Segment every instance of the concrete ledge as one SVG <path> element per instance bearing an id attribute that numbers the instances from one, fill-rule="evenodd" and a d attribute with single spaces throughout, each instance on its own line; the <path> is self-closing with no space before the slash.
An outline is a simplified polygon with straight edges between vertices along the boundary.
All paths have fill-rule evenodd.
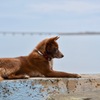
<path id="1" fill-rule="evenodd" d="M 76 78 L 33 78 L 29 79 L 11 80 L 5 80 L 1 82 L 0 83 L 0 100 L 100 100 L 100 74 L 90 75 L 85 75 L 87 74 L 81 76 L 83 77 L 78 79 Z"/>

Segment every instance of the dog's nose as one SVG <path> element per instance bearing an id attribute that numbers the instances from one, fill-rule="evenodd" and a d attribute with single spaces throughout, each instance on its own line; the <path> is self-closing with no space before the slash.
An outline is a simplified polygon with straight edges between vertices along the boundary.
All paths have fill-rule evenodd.
<path id="1" fill-rule="evenodd" d="M 64 57 L 64 55 L 61 56 Z"/>

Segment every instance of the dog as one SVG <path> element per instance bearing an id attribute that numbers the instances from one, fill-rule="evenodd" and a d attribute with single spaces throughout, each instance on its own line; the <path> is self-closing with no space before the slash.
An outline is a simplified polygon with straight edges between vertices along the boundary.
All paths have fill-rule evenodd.
<path id="1" fill-rule="evenodd" d="M 54 36 L 56 37 L 53 37 L 45 39 L 39 43 L 31 53 L 27 56 L 22 56 L 14 58 L 0 58 L 0 80 L 7 79 L 23 79 L 33 77 L 56 77 L 60 78 L 58 77 L 73 78 L 80 78 L 81 76 L 77 74 L 62 72 L 53 70 L 53 61 L 52 63 L 53 58 L 61 58 L 65 56 L 59 51 L 59 47 L 56 41 L 60 38 L 58 36 Z"/>

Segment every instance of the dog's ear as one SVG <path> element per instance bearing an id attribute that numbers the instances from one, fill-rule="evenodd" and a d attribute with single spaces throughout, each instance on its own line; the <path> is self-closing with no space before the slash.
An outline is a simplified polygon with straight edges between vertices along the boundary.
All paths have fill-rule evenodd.
<path id="1" fill-rule="evenodd" d="M 57 36 L 52 39 L 57 40 L 60 38 L 60 37 Z"/>
<path id="2" fill-rule="evenodd" d="M 61 37 L 56 36 L 56 37 L 49 38 L 48 42 L 52 42 L 57 40 Z"/>

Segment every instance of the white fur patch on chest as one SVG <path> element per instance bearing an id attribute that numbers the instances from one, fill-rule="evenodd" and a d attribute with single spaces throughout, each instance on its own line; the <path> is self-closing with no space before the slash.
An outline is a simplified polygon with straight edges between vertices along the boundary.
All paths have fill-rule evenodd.
<path id="1" fill-rule="evenodd" d="M 50 62 L 49 60 L 49 64 L 51 71 L 53 68 L 53 60 L 51 60 Z"/>

